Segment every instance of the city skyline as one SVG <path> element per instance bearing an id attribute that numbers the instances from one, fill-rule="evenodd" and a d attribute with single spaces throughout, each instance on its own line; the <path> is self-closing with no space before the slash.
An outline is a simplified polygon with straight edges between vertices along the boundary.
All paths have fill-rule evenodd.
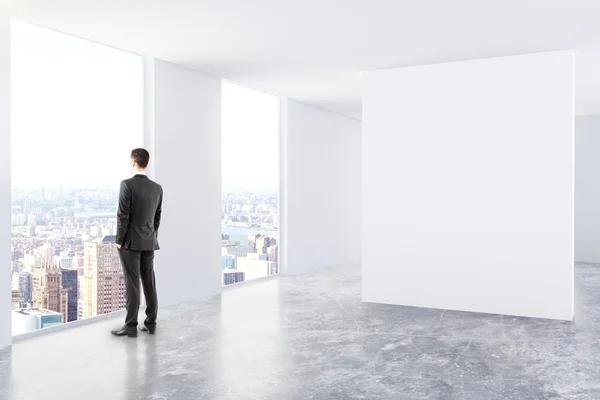
<path id="1" fill-rule="evenodd" d="M 13 307 L 19 316 L 15 332 L 24 332 L 26 321 L 41 319 L 40 327 L 92 317 L 121 309 L 125 304 L 122 268 L 113 241 L 116 225 L 116 207 L 119 189 L 71 189 L 57 190 L 39 188 L 35 189 L 13 190 L 12 211 L 12 273 Z M 279 211 L 278 193 L 266 194 L 248 192 L 244 194 L 224 193 L 222 199 L 222 264 L 213 266 L 222 270 L 222 284 L 232 284 L 278 273 Z"/>
<path id="2" fill-rule="evenodd" d="M 125 288 L 121 264 L 114 241 L 119 183 L 131 176 L 129 154 L 134 147 L 143 147 L 143 86 L 141 57 L 18 21 L 12 21 L 12 148 L 11 157 L 12 211 L 12 264 L 13 307 L 18 321 L 14 328 L 20 333 L 31 329 L 31 322 L 38 318 L 38 329 L 120 310 L 125 307 Z M 222 232 L 226 232 L 221 250 L 231 262 L 226 269 L 221 266 L 223 284 L 233 283 L 278 273 L 279 183 L 279 98 L 226 82 L 222 82 Z"/>

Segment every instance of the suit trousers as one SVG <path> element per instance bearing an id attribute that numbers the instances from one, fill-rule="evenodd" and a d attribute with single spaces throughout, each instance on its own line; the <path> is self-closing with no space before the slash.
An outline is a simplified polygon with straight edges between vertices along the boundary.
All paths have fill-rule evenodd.
<path id="1" fill-rule="evenodd" d="M 126 325 L 132 327 L 137 327 L 138 323 L 138 315 L 140 304 L 140 278 L 146 302 L 146 318 L 143 325 L 150 326 L 154 326 L 156 323 L 158 302 L 157 297 L 155 281 L 154 264 L 154 251 L 138 251 L 122 248 L 118 250 L 125 278 L 126 292 Z"/>

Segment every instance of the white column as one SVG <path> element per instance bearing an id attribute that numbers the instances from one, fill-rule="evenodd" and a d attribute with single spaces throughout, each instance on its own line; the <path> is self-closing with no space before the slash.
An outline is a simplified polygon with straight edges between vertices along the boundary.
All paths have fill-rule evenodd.
<path id="1" fill-rule="evenodd" d="M 574 274 L 573 262 L 574 104 L 574 60 L 572 51 L 564 51 L 369 72 L 365 74 L 363 100 L 363 300 L 370 302 L 569 320 L 573 318 Z"/>
<path id="2" fill-rule="evenodd" d="M 143 63 L 144 93 L 144 145 L 151 155 L 154 155 L 154 106 L 155 108 L 154 101 L 155 100 L 154 93 L 154 58 L 150 57 L 144 57 Z M 153 162 L 148 166 L 147 173 L 150 178 L 154 179 L 155 166 L 155 162 Z"/>
<path id="3" fill-rule="evenodd" d="M 10 118 L 10 13 L 0 5 L 0 349 L 10 345 L 12 340 L 11 329 L 11 206 L 11 171 Z"/>
<path id="4" fill-rule="evenodd" d="M 600 262 L 600 192 L 598 188 L 600 180 L 600 115 L 584 116 L 576 118 L 575 175 L 575 260 L 579 262 Z"/>
<path id="5" fill-rule="evenodd" d="M 221 240 L 221 81 L 177 65 L 154 59 L 145 59 L 145 106 L 146 110 L 145 145 L 151 152 L 152 176 L 164 189 L 162 221 L 158 236 L 161 250 L 157 252 L 156 264 L 157 286 L 160 307 L 220 293 L 221 289 Z"/>
<path id="6" fill-rule="evenodd" d="M 288 98 L 281 97 L 279 102 L 280 107 L 279 158 L 279 166 L 280 170 L 279 179 L 279 196 L 280 194 L 279 203 L 279 252 L 278 256 L 279 270 L 280 274 L 289 274 L 288 265 L 288 243 L 287 239 L 288 233 L 288 224 L 287 220 L 288 212 L 288 123 Z"/>

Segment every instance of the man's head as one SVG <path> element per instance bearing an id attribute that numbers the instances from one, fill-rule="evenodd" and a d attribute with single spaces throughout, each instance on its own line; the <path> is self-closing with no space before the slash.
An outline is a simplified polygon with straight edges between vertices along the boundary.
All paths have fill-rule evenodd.
<path id="1" fill-rule="evenodd" d="M 142 148 L 137 148 L 131 151 L 130 159 L 131 165 L 134 172 L 144 172 L 148 165 L 150 157 L 148 151 Z"/>

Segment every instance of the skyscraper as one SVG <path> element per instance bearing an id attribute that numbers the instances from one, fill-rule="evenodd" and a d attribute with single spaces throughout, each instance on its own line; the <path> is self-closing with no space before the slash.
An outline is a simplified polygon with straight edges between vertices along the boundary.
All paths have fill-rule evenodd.
<path id="1" fill-rule="evenodd" d="M 60 266 L 58 263 L 52 262 L 43 262 L 41 266 L 33 269 L 33 299 L 34 307 L 62 313 L 62 276 Z"/>
<path id="2" fill-rule="evenodd" d="M 26 215 L 22 213 L 15 215 L 14 224 L 17 225 L 22 226 L 26 225 L 27 219 L 26 220 Z"/>
<path id="3" fill-rule="evenodd" d="M 99 226 L 92 226 L 90 231 L 90 235 L 94 238 L 97 238 L 101 236 L 101 231 Z"/>
<path id="4" fill-rule="evenodd" d="M 11 287 L 13 291 L 15 290 L 19 290 L 19 273 L 17 272 L 13 272 L 12 274 L 11 283 Z"/>
<path id="5" fill-rule="evenodd" d="M 71 262 L 72 268 L 79 269 L 79 268 L 83 268 L 84 264 L 84 260 L 83 255 L 82 256 L 79 252 L 72 257 L 72 261 Z M 83 275 L 83 273 L 80 274 Z"/>
<path id="6" fill-rule="evenodd" d="M 13 311 L 15 309 L 19 309 L 20 307 L 20 295 L 19 290 L 12 290 L 11 301 Z"/>
<path id="7" fill-rule="evenodd" d="M 276 245 L 271 245 L 267 250 L 267 260 L 271 262 L 278 262 L 278 246 Z"/>
<path id="8" fill-rule="evenodd" d="M 245 279 L 245 273 L 243 272 L 238 272 L 234 270 L 226 270 L 222 272 L 223 280 L 223 284 L 224 286 L 236 283 L 243 282 Z"/>
<path id="9" fill-rule="evenodd" d="M 40 249 L 40 254 L 42 258 L 42 262 L 47 263 L 52 263 L 56 255 L 56 251 L 55 248 L 48 243 L 45 243 Z"/>
<path id="10" fill-rule="evenodd" d="M 62 268 L 67 269 L 73 269 L 73 259 L 67 255 L 61 255 L 60 258 L 60 264 Z"/>
<path id="11" fill-rule="evenodd" d="M 20 249 L 12 249 L 12 259 L 13 261 L 17 261 L 22 258 L 24 257 L 24 252 Z"/>
<path id="12" fill-rule="evenodd" d="M 86 242 L 84 246 L 84 274 L 81 284 L 81 310 L 80 317 L 86 318 L 121 310 L 125 308 L 125 297 L 126 291 L 123 273 L 117 249 L 115 245 L 115 236 L 108 236 L 92 242 Z"/>
<path id="13" fill-rule="evenodd" d="M 37 254 L 27 253 L 24 257 L 23 264 L 24 262 L 24 269 L 29 272 L 33 272 L 33 268 L 38 267 L 43 261 L 41 257 Z"/>
<path id="14" fill-rule="evenodd" d="M 28 272 L 21 272 L 19 275 L 19 282 L 20 304 L 20 308 L 25 308 L 31 304 L 33 299 L 33 275 Z"/>
<path id="15" fill-rule="evenodd" d="M 37 218 L 35 214 L 33 213 L 29 213 L 27 217 L 28 225 L 32 226 L 36 226 L 37 224 Z"/>
<path id="16" fill-rule="evenodd" d="M 276 244 L 276 239 L 271 238 L 264 236 L 258 236 L 256 239 L 255 251 L 253 252 L 261 254 L 267 254 L 267 249 L 271 246 L 277 245 Z"/>
<path id="17" fill-rule="evenodd" d="M 78 289 L 77 285 L 78 277 L 78 271 L 75 269 L 68 269 L 62 268 L 61 272 L 62 274 L 62 285 L 63 291 L 67 297 L 66 313 L 63 309 L 63 322 L 70 322 L 74 321 L 78 319 L 78 309 L 77 311 L 78 303 Z"/>
<path id="18" fill-rule="evenodd" d="M 263 235 L 257 234 L 253 234 L 248 236 L 248 246 L 250 250 L 251 253 L 256 253 L 257 245 L 257 240 Z"/>
<path id="19" fill-rule="evenodd" d="M 225 254 L 223 255 L 222 256 L 222 266 L 221 266 L 223 270 L 228 269 L 234 269 L 235 271 L 236 265 L 236 257 L 232 255 Z"/>
<path id="20" fill-rule="evenodd" d="M 226 255 L 227 254 L 232 255 L 238 258 L 242 257 L 246 257 L 250 252 L 250 251 L 249 247 L 245 246 L 238 246 L 234 247 L 223 247 L 222 250 L 222 255 Z"/>

